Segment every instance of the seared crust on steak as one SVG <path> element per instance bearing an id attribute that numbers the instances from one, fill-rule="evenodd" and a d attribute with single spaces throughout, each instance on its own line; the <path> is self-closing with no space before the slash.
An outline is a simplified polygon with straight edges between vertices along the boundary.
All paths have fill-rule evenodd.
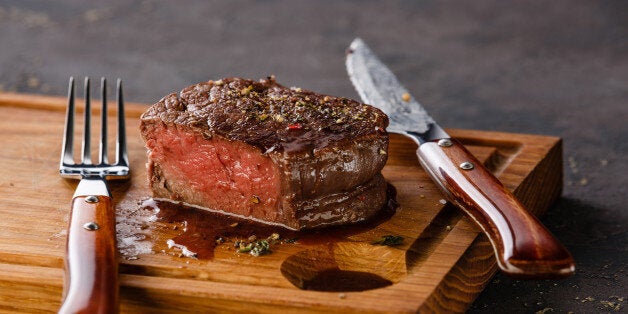
<path id="1" fill-rule="evenodd" d="M 277 151 L 294 151 L 320 149 L 342 140 L 371 135 L 386 136 L 385 128 L 389 125 L 387 116 L 377 108 L 346 98 L 322 95 L 298 88 L 287 88 L 277 83 L 272 77 L 258 81 L 238 78 L 228 78 L 216 81 L 203 82 L 187 87 L 180 92 L 168 95 L 153 106 L 142 116 L 143 120 L 157 119 L 170 124 L 186 125 L 209 136 L 215 134 L 231 140 L 237 140 L 259 148 L 262 152 Z"/>

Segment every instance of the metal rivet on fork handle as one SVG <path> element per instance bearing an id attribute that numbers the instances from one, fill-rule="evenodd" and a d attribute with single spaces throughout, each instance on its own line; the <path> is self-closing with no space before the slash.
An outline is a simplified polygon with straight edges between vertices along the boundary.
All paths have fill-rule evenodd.
<path id="1" fill-rule="evenodd" d="M 89 231 L 94 231 L 99 229 L 101 227 L 95 222 L 88 222 L 83 225 L 83 228 Z"/>
<path id="2" fill-rule="evenodd" d="M 97 203 L 99 201 L 97 197 L 97 196 L 92 195 L 85 197 L 85 202 L 90 203 Z"/>

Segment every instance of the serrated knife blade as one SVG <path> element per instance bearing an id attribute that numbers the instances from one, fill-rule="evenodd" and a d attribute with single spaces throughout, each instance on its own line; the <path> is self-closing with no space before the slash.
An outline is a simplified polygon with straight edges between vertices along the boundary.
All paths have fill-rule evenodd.
<path id="1" fill-rule="evenodd" d="M 346 62 L 346 67 L 350 78 L 356 90 L 364 102 L 375 105 L 389 116 L 390 124 L 387 131 L 404 134 L 411 133 L 419 136 L 412 137 L 421 141 L 449 137 L 427 112 L 398 80 L 395 76 L 366 45 L 361 39 L 357 38 L 350 45 Z"/>
<path id="2" fill-rule="evenodd" d="M 560 242 L 529 212 L 499 180 L 458 141 L 452 138 L 431 118 L 427 112 L 402 85 L 395 76 L 362 40 L 357 37 L 347 50 L 346 68 L 350 78 L 363 101 L 379 108 L 389 116 L 390 122 L 388 131 L 403 134 L 411 138 L 418 144 L 417 154 L 420 164 L 449 200 L 463 210 L 485 233 L 493 246 L 498 267 L 506 274 L 516 278 L 558 278 L 572 275 L 575 269 L 573 258 Z"/>

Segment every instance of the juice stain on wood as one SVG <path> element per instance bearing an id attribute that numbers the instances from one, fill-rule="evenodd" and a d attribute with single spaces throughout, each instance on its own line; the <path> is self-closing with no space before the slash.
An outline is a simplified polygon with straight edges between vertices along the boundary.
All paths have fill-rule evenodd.
<path id="1" fill-rule="evenodd" d="M 398 207 L 395 188 L 389 184 L 387 191 L 388 202 L 377 216 L 369 220 L 355 224 L 299 231 L 291 230 L 280 226 L 266 224 L 243 218 L 170 201 L 149 198 L 137 203 L 134 208 L 121 208 L 118 212 L 118 246 L 122 257 L 131 260 L 140 258 L 142 254 L 161 253 L 203 260 L 213 260 L 216 249 L 223 246 L 233 251 L 234 255 L 250 253 L 255 250 L 255 245 L 263 241 L 269 246 L 262 254 L 271 254 L 275 251 L 280 251 L 284 245 L 303 245 L 304 249 L 323 246 L 330 247 L 336 242 L 347 241 L 348 237 L 368 231 L 391 218 Z M 386 286 L 392 284 L 390 280 L 369 272 L 352 270 L 341 270 L 333 261 L 305 278 L 291 279 L 282 265 L 282 272 L 294 285 L 301 289 L 323 291 L 361 291 Z"/>
<path id="2" fill-rule="evenodd" d="M 202 259 L 213 259 L 215 248 L 221 245 L 232 245 L 237 242 L 264 240 L 277 233 L 281 238 L 272 240 L 280 244 L 294 244 L 313 245 L 337 242 L 350 236 L 370 230 L 393 216 L 398 206 L 396 199 L 396 190 L 392 185 L 388 185 L 387 194 L 388 200 L 386 205 L 376 217 L 367 221 L 344 226 L 339 226 L 299 231 L 291 230 L 280 226 L 261 223 L 251 220 L 214 211 L 210 211 L 184 204 L 150 198 L 138 203 L 137 208 L 120 210 L 118 217 L 118 233 L 119 247 L 123 256 L 132 257 L 133 253 L 146 253 L 146 240 L 153 245 L 153 251 L 158 251 L 164 247 L 175 248 L 185 252 L 184 256 Z M 138 246 L 142 249 L 130 250 L 125 248 Z"/>

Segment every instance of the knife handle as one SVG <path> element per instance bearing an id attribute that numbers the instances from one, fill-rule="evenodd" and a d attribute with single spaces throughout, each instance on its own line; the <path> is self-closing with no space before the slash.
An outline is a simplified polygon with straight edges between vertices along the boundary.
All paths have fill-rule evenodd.
<path id="1" fill-rule="evenodd" d="M 451 201 L 462 209 L 483 231 L 488 237 L 494 249 L 498 267 L 507 275 L 517 278 L 562 278 L 573 274 L 575 267 L 573 258 L 560 242 L 507 190 L 497 178 L 493 175 L 459 142 L 453 139 L 444 139 L 422 143 L 419 147 L 417 154 L 422 165 Z"/>
<path id="2" fill-rule="evenodd" d="M 102 196 L 77 196 L 73 198 L 67 240 L 65 267 L 64 301 L 58 313 L 118 313 L 118 266 L 116 253 L 115 214 L 111 197 Z"/>

